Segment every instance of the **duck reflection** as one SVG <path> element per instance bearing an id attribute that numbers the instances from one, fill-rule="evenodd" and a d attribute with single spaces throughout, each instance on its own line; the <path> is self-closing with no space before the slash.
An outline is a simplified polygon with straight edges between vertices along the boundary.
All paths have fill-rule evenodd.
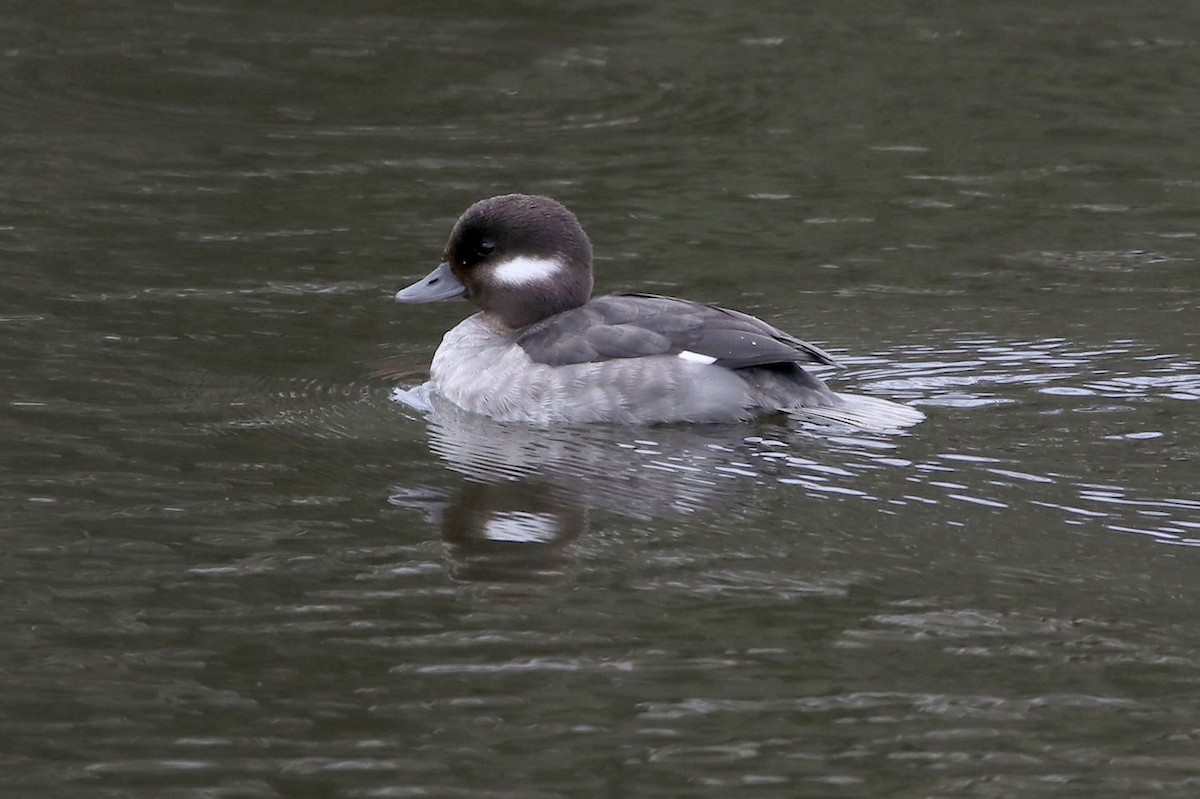
<path id="1" fill-rule="evenodd" d="M 430 450 L 452 470 L 467 478 L 456 494 L 436 508 L 398 487 L 391 500 L 398 505 L 421 506 L 433 520 L 440 521 L 443 536 L 451 547 L 454 577 L 465 580 L 534 585 L 560 580 L 571 572 L 570 544 L 587 529 L 589 511 L 595 510 L 643 520 L 667 516 L 682 516 L 742 502 L 747 479 L 759 476 L 747 461 L 743 443 L 748 430 L 744 425 L 636 428 L 605 426 L 543 428 L 498 422 L 463 411 L 424 387 L 411 391 L 397 391 L 393 398 L 422 411 L 427 424 Z"/>
<path id="2" fill-rule="evenodd" d="M 542 487 L 534 484 L 496 484 L 467 482 L 442 515 L 442 534 L 451 552 L 451 576 L 458 580 L 519 588 L 555 583 L 569 576 L 572 562 L 568 545 L 581 535 L 585 527 L 586 510 L 559 502 Z"/>

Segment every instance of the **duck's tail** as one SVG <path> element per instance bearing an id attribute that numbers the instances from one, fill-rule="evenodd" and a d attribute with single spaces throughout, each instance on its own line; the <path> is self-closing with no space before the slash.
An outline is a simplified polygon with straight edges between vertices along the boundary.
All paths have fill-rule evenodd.
<path id="1" fill-rule="evenodd" d="M 821 425 L 843 425 L 864 430 L 879 432 L 900 429 L 920 423 L 926 418 L 924 413 L 912 407 L 876 397 L 840 393 L 836 393 L 838 404 L 826 406 L 787 408 L 786 412 L 795 419 Z"/>

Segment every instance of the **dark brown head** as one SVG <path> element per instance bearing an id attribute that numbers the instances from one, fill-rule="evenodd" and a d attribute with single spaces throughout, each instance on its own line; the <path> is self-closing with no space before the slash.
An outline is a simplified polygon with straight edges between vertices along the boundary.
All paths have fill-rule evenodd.
<path id="1" fill-rule="evenodd" d="M 591 244 L 575 216 L 559 202 L 543 196 L 512 194 L 483 199 L 466 210 L 452 229 L 440 266 L 424 279 L 395 295 L 398 302 L 429 302 L 463 296 L 513 330 L 588 302 L 593 286 Z"/>

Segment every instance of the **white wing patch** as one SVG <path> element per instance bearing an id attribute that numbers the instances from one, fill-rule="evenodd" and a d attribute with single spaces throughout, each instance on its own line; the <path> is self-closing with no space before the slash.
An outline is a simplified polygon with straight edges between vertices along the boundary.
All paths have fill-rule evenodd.
<path id="1" fill-rule="evenodd" d="M 686 350 L 684 350 L 678 353 L 677 357 L 687 361 L 704 364 L 712 364 L 716 362 L 717 358 Z"/>
<path id="2" fill-rule="evenodd" d="M 492 276 L 496 282 L 509 286 L 520 286 L 547 281 L 563 268 L 562 262 L 554 259 L 519 256 L 494 266 L 492 270 Z"/>

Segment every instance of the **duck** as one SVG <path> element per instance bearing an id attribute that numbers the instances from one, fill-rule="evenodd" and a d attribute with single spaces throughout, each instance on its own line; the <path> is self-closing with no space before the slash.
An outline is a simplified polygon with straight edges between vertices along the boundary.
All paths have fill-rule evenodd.
<path id="1" fill-rule="evenodd" d="M 499 421 L 540 425 L 604 424 L 739 423 L 770 415 L 786 414 L 806 422 L 875 430 L 906 428 L 926 418 L 918 409 L 882 398 L 836 392 L 804 366 L 838 366 L 832 355 L 749 314 L 702 302 L 648 293 L 623 293 L 594 297 L 593 246 L 576 216 L 560 202 L 546 196 L 507 194 L 477 201 L 453 225 L 439 265 L 425 277 L 395 293 L 396 302 L 407 304 L 465 299 L 479 310 L 446 332 L 432 359 L 429 375 L 436 392 L 461 409 Z"/>

